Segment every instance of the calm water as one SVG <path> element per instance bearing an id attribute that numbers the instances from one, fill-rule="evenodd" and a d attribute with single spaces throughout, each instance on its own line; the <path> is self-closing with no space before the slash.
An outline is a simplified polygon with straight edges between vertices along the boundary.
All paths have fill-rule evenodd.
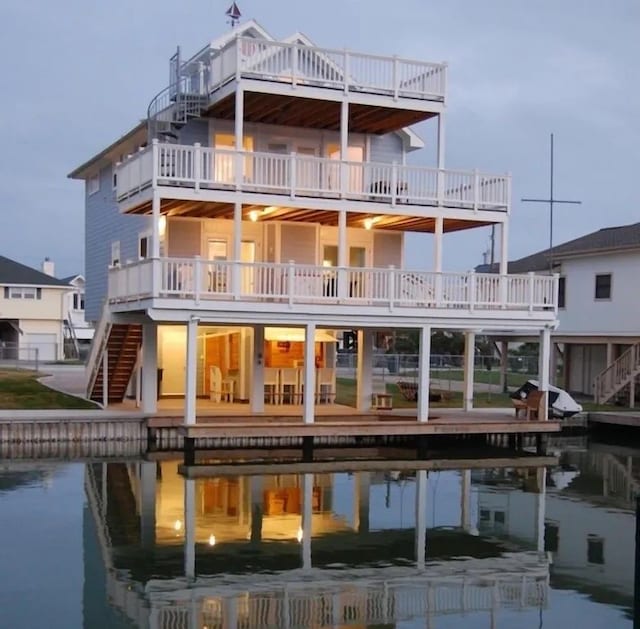
<path id="1" fill-rule="evenodd" d="M 640 453 L 621 446 L 575 444 L 570 448 L 558 445 L 558 464 L 547 469 L 492 465 L 480 470 L 430 471 L 394 468 L 392 463 L 371 471 L 356 471 L 346 462 L 342 471 L 268 474 L 231 465 L 207 477 L 186 481 L 178 472 L 178 460 L 77 463 L 1 461 L 0 470 L 0 627 L 217 629 L 238 627 L 477 628 L 619 628 L 632 627 L 634 516 L 631 498 L 638 489 Z"/>

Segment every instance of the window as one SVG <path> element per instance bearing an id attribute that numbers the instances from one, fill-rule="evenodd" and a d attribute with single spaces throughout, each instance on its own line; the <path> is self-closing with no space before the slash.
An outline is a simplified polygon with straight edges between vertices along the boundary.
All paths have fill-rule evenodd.
<path id="1" fill-rule="evenodd" d="M 42 288 L 30 287 L 18 287 L 5 287 L 4 292 L 4 297 L 7 299 L 29 299 L 33 300 L 36 299 L 40 300 Z"/>
<path id="2" fill-rule="evenodd" d="M 593 564 L 604 564 L 604 539 L 598 535 L 589 534 L 587 538 L 587 562 Z"/>
<path id="3" fill-rule="evenodd" d="M 565 308 L 565 303 L 566 281 L 566 277 L 560 277 L 558 284 L 558 308 Z"/>
<path id="4" fill-rule="evenodd" d="M 597 274 L 595 277 L 595 299 L 611 299 L 611 284 L 612 276 L 609 272 L 608 274 Z"/>
<path id="5" fill-rule="evenodd" d="M 111 266 L 120 266 L 120 241 L 116 241 L 111 243 Z"/>
<path id="6" fill-rule="evenodd" d="M 100 178 L 99 174 L 88 179 L 87 184 L 87 192 L 89 196 L 99 191 L 100 187 Z"/>
<path id="7" fill-rule="evenodd" d="M 140 235 L 139 239 L 138 248 L 138 256 L 140 260 L 146 259 L 149 257 L 150 249 L 150 237 L 147 233 L 143 235 Z"/>
<path id="8" fill-rule="evenodd" d="M 73 296 L 73 309 L 76 310 L 83 310 L 85 309 L 84 300 L 84 293 L 74 293 Z"/>
<path id="9" fill-rule="evenodd" d="M 115 171 L 115 167 L 114 165 L 114 170 L 112 176 L 112 186 L 114 190 L 117 188 L 117 174 Z"/>

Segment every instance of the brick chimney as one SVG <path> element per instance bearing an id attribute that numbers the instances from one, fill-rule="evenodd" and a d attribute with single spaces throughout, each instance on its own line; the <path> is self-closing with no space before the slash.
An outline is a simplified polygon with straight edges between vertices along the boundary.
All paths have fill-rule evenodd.
<path id="1" fill-rule="evenodd" d="M 42 272 L 52 277 L 55 277 L 55 265 L 53 261 L 52 262 L 47 256 L 42 263 Z"/>

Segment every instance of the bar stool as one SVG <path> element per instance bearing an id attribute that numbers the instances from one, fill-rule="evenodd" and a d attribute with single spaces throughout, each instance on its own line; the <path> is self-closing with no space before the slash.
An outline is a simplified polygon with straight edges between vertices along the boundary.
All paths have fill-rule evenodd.
<path id="1" fill-rule="evenodd" d="M 316 370 L 316 403 L 334 403 L 336 395 L 335 380 L 335 368 L 323 367 Z"/>
<path id="2" fill-rule="evenodd" d="M 265 402 L 273 404 L 277 404 L 279 400 L 279 370 L 276 368 L 268 367 L 264 369 L 264 392 Z"/>
<path id="3" fill-rule="evenodd" d="M 280 369 L 279 395 L 280 397 L 281 403 L 288 403 L 293 404 L 300 403 L 301 395 L 300 390 L 299 369 L 295 368 L 284 368 Z"/>

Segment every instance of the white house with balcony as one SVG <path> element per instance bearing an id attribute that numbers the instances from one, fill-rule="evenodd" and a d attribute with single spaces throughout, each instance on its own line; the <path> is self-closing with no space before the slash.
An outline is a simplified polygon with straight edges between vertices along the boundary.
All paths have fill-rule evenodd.
<path id="1" fill-rule="evenodd" d="M 156 413 L 159 397 L 184 397 L 187 424 L 194 421 L 198 399 L 222 405 L 246 403 L 253 414 L 265 411 L 265 404 L 297 404 L 306 422 L 313 422 L 317 405 L 335 402 L 335 340 L 337 330 L 358 330 L 357 409 L 366 413 L 372 405 L 371 366 L 375 331 L 401 328 L 420 330 L 420 383 L 428 391 L 430 335 L 436 329 L 464 330 L 467 340 L 465 409 L 473 406 L 473 352 L 475 333 L 486 330 L 527 330 L 538 335 L 548 356 L 550 330 L 555 326 L 557 278 L 546 275 L 507 275 L 510 176 L 445 168 L 446 64 L 320 48 L 300 33 L 278 42 L 253 20 L 236 28 L 185 60 L 179 51 L 171 58 L 168 86 L 151 99 L 146 119 L 69 175 L 86 181 L 86 312 L 98 324 L 88 366 L 89 394 L 107 405 L 135 393 L 144 412 Z M 448 273 L 442 262 L 447 232 L 489 225 L 500 227 L 500 274 Z M 435 251 L 425 270 L 411 270 L 405 266 L 405 239 L 409 232 L 431 233 Z M 423 121 L 437 144 L 437 159 L 431 166 L 409 165 L 408 155 L 424 145 L 411 126 Z M 419 396 L 418 420 L 428 421 L 428 395 Z M 542 368 L 543 388 L 549 376 Z"/>
<path id="2" fill-rule="evenodd" d="M 640 223 L 601 229 L 548 249 L 509 263 L 509 272 L 549 272 L 550 267 L 559 277 L 558 312 L 559 325 L 552 333 L 553 347 L 551 373 L 555 375 L 558 358 L 562 358 L 564 388 L 572 392 L 592 396 L 601 403 L 613 401 L 634 407 L 640 382 L 640 294 L 636 289 L 640 267 Z"/>

